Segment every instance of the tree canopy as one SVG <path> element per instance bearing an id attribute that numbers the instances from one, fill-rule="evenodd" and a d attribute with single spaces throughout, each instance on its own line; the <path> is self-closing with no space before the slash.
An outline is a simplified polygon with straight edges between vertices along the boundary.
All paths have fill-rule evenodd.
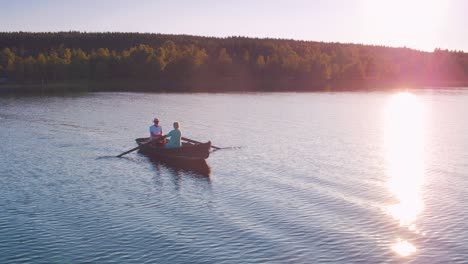
<path id="1" fill-rule="evenodd" d="M 277 39 L 263 39 L 240 37 L 219 38 L 182 35 L 149 34 L 135 33 L 92 33 L 70 32 L 44 33 L 11 32 L 0 34 L 0 76 L 19 82 L 48 82 L 68 80 L 141 80 L 171 83 L 184 82 L 206 82 L 222 80 L 242 84 L 249 83 L 300 82 L 311 86 L 333 82 L 375 82 L 373 81 L 428 84 L 468 82 L 468 54 L 460 51 L 452 51 L 437 49 L 432 52 L 426 52 L 405 48 L 395 48 L 368 45 L 331 43 Z M 268 85 L 253 85 L 248 89 L 259 90 L 269 90 Z M 219 92 L 225 88 L 219 87 Z"/>

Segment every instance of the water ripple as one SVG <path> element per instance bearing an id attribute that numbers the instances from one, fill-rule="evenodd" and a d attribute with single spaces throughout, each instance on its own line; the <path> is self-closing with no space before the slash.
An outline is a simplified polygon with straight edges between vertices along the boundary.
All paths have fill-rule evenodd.
<path id="1" fill-rule="evenodd" d="M 383 136 L 382 106 L 389 97 L 387 93 L 221 94 L 183 94 L 100 93 L 73 97 L 40 97 L 0 99 L 0 135 L 2 139 L 0 166 L 0 263 L 326 263 L 464 263 L 468 257 L 468 237 L 464 225 L 468 218 L 466 203 L 468 157 L 465 150 L 468 122 L 456 116 L 468 105 L 468 92 L 458 92 L 456 96 L 444 93 L 418 94 L 432 108 L 431 123 L 443 125 L 428 128 L 427 158 L 424 183 L 420 194 L 425 206 L 414 222 L 416 229 L 401 225 L 385 212 L 388 205 L 399 201 L 388 189 Z M 134 147 L 134 139 L 145 134 L 153 115 L 159 115 L 166 130 L 175 119 L 182 122 L 185 135 L 202 141 L 209 140 L 219 146 L 246 146 L 240 149 L 212 153 L 208 161 L 211 171 L 209 176 L 152 161 L 136 152 L 119 159 L 114 156 Z M 413 254 L 403 257 L 391 250 L 397 242 L 416 248 Z"/>

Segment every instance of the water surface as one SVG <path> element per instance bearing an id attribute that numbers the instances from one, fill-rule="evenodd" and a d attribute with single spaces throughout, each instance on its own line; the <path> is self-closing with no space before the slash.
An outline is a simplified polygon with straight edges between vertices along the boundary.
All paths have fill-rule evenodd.
<path id="1" fill-rule="evenodd" d="M 426 90 L 400 94 L 396 92 L 205 94 L 98 93 L 58 96 L 0 97 L 0 263 L 79 263 L 88 262 L 109 263 L 363 263 L 402 262 L 425 263 L 464 263 L 468 258 L 468 209 L 466 205 L 468 194 L 468 118 L 468 90 Z M 209 176 L 154 162 L 139 154 L 132 153 L 121 159 L 111 157 L 135 146 L 134 138 L 145 136 L 156 115 L 167 133 L 173 121 L 180 121 L 184 136 L 201 141 L 211 140 L 217 146 L 243 146 L 239 149 L 215 151 L 207 161 L 212 170 Z"/>

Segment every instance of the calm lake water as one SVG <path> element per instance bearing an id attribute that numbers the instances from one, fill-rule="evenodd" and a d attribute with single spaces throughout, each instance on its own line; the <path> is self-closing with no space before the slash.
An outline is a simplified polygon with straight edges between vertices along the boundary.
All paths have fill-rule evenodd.
<path id="1" fill-rule="evenodd" d="M 387 92 L 206 94 L 99 93 L 59 96 L 0 97 L 0 263 L 320 263 L 324 262 L 341 263 L 468 263 L 468 90 L 425 90 L 407 93 Z M 132 153 L 122 158 L 111 157 L 135 146 L 134 138 L 146 136 L 154 116 L 160 117 L 164 131 L 168 132 L 175 120 L 181 121 L 183 136 L 223 147 L 238 146 L 243 148 L 213 152 L 207 162 L 211 169 L 209 176 L 153 162 L 138 153 Z"/>

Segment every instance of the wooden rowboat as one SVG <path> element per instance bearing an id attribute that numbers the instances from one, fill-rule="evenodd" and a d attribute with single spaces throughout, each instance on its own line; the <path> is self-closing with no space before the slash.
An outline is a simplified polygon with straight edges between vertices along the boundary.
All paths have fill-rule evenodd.
<path id="1" fill-rule="evenodd" d="M 152 158 L 157 160 L 168 161 L 197 161 L 204 160 L 208 158 L 210 153 L 209 151 L 211 147 L 211 142 L 209 141 L 205 143 L 194 144 L 192 143 L 183 143 L 181 148 L 167 148 L 154 146 L 150 144 L 144 144 L 149 142 L 149 138 L 137 138 L 136 141 L 140 147 L 139 152 Z"/>

